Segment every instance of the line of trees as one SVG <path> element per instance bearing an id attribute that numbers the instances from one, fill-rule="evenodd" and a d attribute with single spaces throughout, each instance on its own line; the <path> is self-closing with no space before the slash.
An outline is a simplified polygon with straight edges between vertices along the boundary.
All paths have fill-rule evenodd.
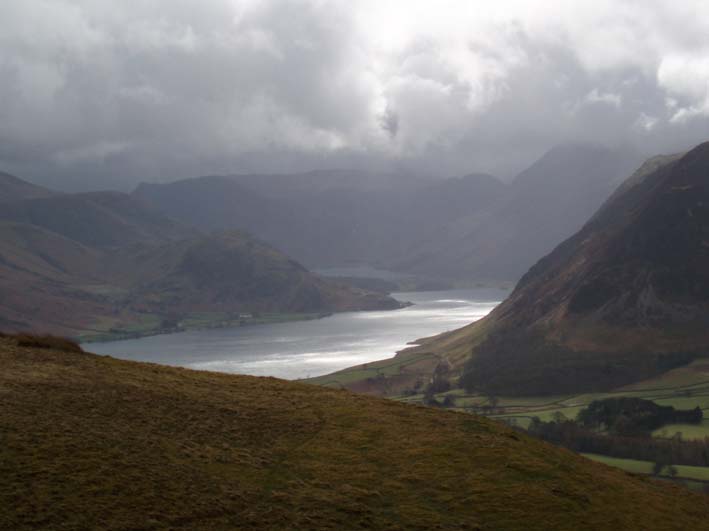
<path id="1" fill-rule="evenodd" d="M 586 428 L 605 431 L 618 435 L 637 436 L 644 436 L 666 424 L 678 423 L 697 424 L 703 420 L 703 413 L 699 407 L 689 410 L 678 410 L 671 406 L 665 406 L 659 405 L 649 400 L 633 397 L 615 397 L 592 402 L 578 414 L 577 422 Z"/>
<path id="2" fill-rule="evenodd" d="M 653 462 L 661 470 L 664 466 L 672 464 L 678 465 L 709 466 L 709 437 L 702 440 L 683 440 L 680 433 L 669 439 L 663 439 L 648 437 L 636 437 L 596 432 L 582 426 L 575 421 L 559 419 L 551 422 L 543 422 L 534 417 L 528 429 L 529 433 L 549 442 L 583 453 L 592 453 L 621 458 L 628 458 Z"/>

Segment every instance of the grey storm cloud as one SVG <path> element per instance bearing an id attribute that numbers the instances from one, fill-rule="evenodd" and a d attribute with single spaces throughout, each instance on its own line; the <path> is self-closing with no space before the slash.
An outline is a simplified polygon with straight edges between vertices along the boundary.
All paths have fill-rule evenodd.
<path id="1" fill-rule="evenodd" d="M 555 143 L 581 140 L 635 146 L 648 154 L 680 150 L 709 137 L 709 8 L 703 1 L 553 1 L 541 3 L 499 0 L 493 6 L 454 0 L 431 1 L 217 0 L 138 0 L 124 3 L 106 0 L 4 0 L 0 28 L 0 168 L 61 188 L 129 187 L 141 180 L 167 180 L 210 173 L 307 170 L 334 166 L 385 170 L 409 168 L 439 176 L 485 170 L 503 176 L 512 174 Z"/>

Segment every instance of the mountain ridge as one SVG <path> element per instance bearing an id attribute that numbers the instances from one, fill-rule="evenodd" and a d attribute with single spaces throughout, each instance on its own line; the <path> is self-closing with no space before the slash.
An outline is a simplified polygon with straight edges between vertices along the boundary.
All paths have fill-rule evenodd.
<path id="1" fill-rule="evenodd" d="M 68 194 L 6 202 L 0 212 L 0 220 L 19 222 L 39 226 L 75 240 L 86 245 L 110 248 L 140 242 L 158 242 L 166 239 L 175 240 L 195 235 L 196 231 L 173 220 L 152 209 L 142 201 L 122 192 L 105 191 Z"/>
<path id="2" fill-rule="evenodd" d="M 434 271 L 444 272 L 446 277 L 457 278 L 475 277 L 479 279 L 518 280 L 535 261 L 583 226 L 585 222 L 610 195 L 619 182 L 641 163 L 640 156 L 634 151 L 609 148 L 594 144 L 565 144 L 553 147 L 514 178 L 503 197 L 453 224 L 447 236 L 420 255 L 407 256 L 399 264 L 391 267 L 418 274 L 429 274 Z"/>
<path id="3" fill-rule="evenodd" d="M 210 176 L 160 184 L 141 184 L 132 194 L 152 203 L 156 208 L 187 225 L 203 229 L 244 229 L 313 268 L 341 267 L 357 263 L 432 279 L 447 279 L 457 282 L 500 281 L 516 280 L 540 257 L 581 227 L 623 179 L 642 162 L 635 150 L 580 143 L 559 145 L 546 152 L 508 184 L 488 174 L 474 173 L 454 178 L 431 180 L 341 171 L 284 175 L 242 175 Z"/>
<path id="4" fill-rule="evenodd" d="M 318 267 L 337 267 L 354 263 L 366 263 L 382 266 L 395 262 L 398 256 L 411 254 L 420 244 L 421 239 L 434 239 L 451 222 L 471 209 L 477 209 L 500 198 L 507 185 L 487 174 L 477 174 L 437 181 L 422 181 L 418 179 L 381 175 L 381 182 L 373 175 L 342 171 L 284 175 L 241 175 L 200 177 L 163 184 L 142 184 L 132 194 L 149 202 L 166 214 L 188 225 L 203 229 L 243 229 L 282 250 L 307 266 Z"/>
<path id="5" fill-rule="evenodd" d="M 41 186 L 30 183 L 8 173 L 0 171 L 0 203 L 25 199 L 32 199 L 60 195 L 60 193 Z"/>

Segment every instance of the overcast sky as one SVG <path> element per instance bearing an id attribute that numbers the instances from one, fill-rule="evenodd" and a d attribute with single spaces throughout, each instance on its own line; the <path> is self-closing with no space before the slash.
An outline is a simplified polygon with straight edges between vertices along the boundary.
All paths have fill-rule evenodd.
<path id="1" fill-rule="evenodd" d="M 298 171 L 314 168 L 345 167 L 415 171 L 443 176 L 483 170 L 505 177 L 521 169 L 553 144 L 580 140 L 633 145 L 648 153 L 677 151 L 709 137 L 709 4 L 704 0 L 483 1 L 473 0 L 291 0 L 2 0 L 0 31 L 0 168 L 57 187 L 127 188 L 139 181 L 159 181 L 212 173 Z"/>

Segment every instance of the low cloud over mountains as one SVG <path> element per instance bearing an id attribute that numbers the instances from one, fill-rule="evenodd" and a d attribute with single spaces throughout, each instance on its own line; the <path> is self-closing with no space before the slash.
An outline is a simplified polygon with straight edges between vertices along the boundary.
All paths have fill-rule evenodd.
<path id="1" fill-rule="evenodd" d="M 512 176 L 556 142 L 573 140 L 642 145 L 648 153 L 679 151 L 702 139 L 709 132 L 708 21 L 695 15 L 700 1 L 545 2 L 544 11 L 519 1 L 500 1 L 491 6 L 453 2 L 326 2 L 302 0 L 172 2 L 42 1 L 7 0 L 0 23 L 0 167 L 50 185 L 70 189 L 117 187 L 127 189 L 140 180 L 168 180 L 209 173 L 294 171 L 338 167 L 384 171 L 401 170 L 447 176 L 479 171 Z"/>

